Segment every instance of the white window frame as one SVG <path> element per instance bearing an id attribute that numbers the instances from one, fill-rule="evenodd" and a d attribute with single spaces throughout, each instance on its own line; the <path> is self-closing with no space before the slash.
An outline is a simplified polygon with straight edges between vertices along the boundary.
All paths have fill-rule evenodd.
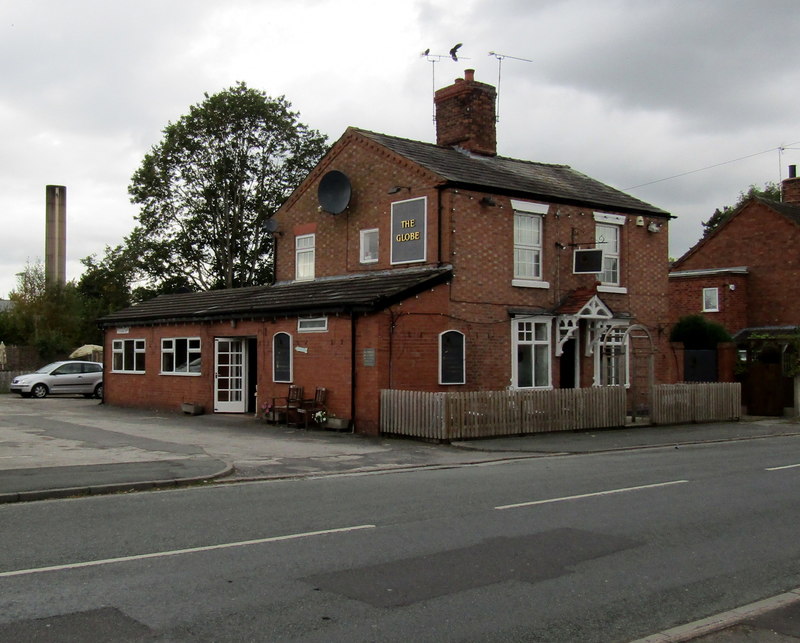
<path id="1" fill-rule="evenodd" d="M 603 251 L 603 270 L 598 276 L 601 286 L 613 288 L 620 288 L 621 282 L 621 225 L 615 224 L 600 223 L 598 222 L 595 227 L 595 235 L 596 247 Z M 612 237 L 615 248 L 609 245 L 608 235 Z"/>
<path id="2" fill-rule="evenodd" d="M 543 216 L 538 214 L 514 211 L 514 230 L 513 285 L 541 284 L 543 271 L 543 245 L 542 241 L 543 231 Z M 530 225 L 532 239 L 523 239 L 523 222 Z M 523 255 L 532 257 L 525 261 L 520 260 Z"/>
<path id="3" fill-rule="evenodd" d="M 449 329 L 439 334 L 438 347 L 439 347 L 438 356 L 438 383 L 441 385 L 462 385 L 466 383 L 466 337 L 463 332 L 453 329 Z M 443 337 L 449 333 L 456 333 L 461 336 L 462 340 L 461 371 L 461 376 L 460 381 L 452 381 L 444 382 L 442 376 L 443 354 Z"/>
<path id="4" fill-rule="evenodd" d="M 137 374 L 141 374 L 145 373 L 146 365 L 145 359 L 146 355 L 146 344 L 145 339 L 131 338 L 133 339 L 114 339 L 112 342 L 112 372 L 118 373 Z M 141 355 L 141 369 L 135 368 Z M 128 344 L 132 345 L 130 351 L 125 349 Z M 127 363 L 128 360 L 132 360 L 132 364 Z"/>
<path id="5" fill-rule="evenodd" d="M 202 344 L 200 337 L 173 337 L 169 338 L 162 338 L 161 343 L 161 375 L 197 376 L 201 376 L 202 360 L 198 363 L 200 367 L 198 370 L 189 370 L 189 365 L 195 360 L 201 360 L 202 356 L 201 348 Z M 165 359 L 171 355 L 172 369 L 165 369 Z M 184 359 L 185 370 L 177 370 L 178 362 L 180 359 Z M 184 341 L 185 345 L 179 346 Z"/>
<path id="6" fill-rule="evenodd" d="M 298 318 L 297 327 L 297 331 L 300 333 L 327 332 L 328 328 L 328 316 L 321 316 L 323 317 L 303 318 Z"/>
<path id="7" fill-rule="evenodd" d="M 377 263 L 379 260 L 379 228 L 373 228 L 371 229 L 364 229 L 360 231 L 360 263 L 364 264 Z M 370 241 L 374 236 L 374 256 L 368 253 L 371 245 Z"/>
<path id="8" fill-rule="evenodd" d="M 709 287 L 707 288 L 703 288 L 702 297 L 702 312 L 720 312 L 719 299 L 719 287 Z"/>
<path id="9" fill-rule="evenodd" d="M 553 334 L 552 330 L 553 317 L 536 316 L 534 317 L 520 317 L 512 319 L 511 327 L 512 339 L 512 389 L 552 389 L 553 347 L 552 342 Z M 531 385 L 521 385 L 522 379 L 519 372 L 520 360 L 519 361 L 520 350 L 530 345 L 530 356 L 531 368 L 530 379 Z M 537 382 L 537 354 L 546 356 L 545 373 L 545 378 Z M 544 332 L 542 337 L 536 332 L 539 328 Z M 544 352 L 536 349 L 545 347 Z"/>
<path id="10" fill-rule="evenodd" d="M 296 271 L 295 280 L 300 281 L 313 280 L 315 277 L 315 232 L 309 234 L 299 235 L 295 237 L 295 263 Z"/>
<path id="11" fill-rule="evenodd" d="M 280 383 L 293 383 L 293 338 L 291 334 L 284 331 L 274 333 L 272 341 L 272 376 L 273 382 Z M 275 346 L 276 340 L 279 335 L 286 335 L 289 339 L 289 346 L 288 350 L 289 364 L 289 375 L 288 379 L 277 379 L 276 374 L 276 355 Z"/>

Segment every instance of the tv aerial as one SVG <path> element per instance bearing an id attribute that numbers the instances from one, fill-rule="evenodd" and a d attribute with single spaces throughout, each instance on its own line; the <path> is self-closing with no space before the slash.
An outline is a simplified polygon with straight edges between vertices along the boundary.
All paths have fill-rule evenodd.
<path id="1" fill-rule="evenodd" d="M 432 54 L 430 48 L 425 49 L 420 55 L 423 58 L 432 64 L 431 70 L 432 72 L 432 95 L 435 95 L 436 88 L 435 77 L 435 64 L 444 59 L 451 59 L 456 62 L 463 60 L 469 60 L 469 58 L 461 57 L 458 50 L 463 46 L 463 43 L 457 43 L 449 50 L 448 54 Z M 436 122 L 435 107 L 435 101 L 434 103 L 432 117 L 433 122 Z"/>
<path id="2" fill-rule="evenodd" d="M 531 63 L 533 62 L 533 60 L 499 53 L 491 51 L 487 55 L 495 57 L 498 61 L 498 74 L 497 89 L 496 120 L 500 121 L 500 87 L 502 63 L 504 59 L 508 59 Z"/>

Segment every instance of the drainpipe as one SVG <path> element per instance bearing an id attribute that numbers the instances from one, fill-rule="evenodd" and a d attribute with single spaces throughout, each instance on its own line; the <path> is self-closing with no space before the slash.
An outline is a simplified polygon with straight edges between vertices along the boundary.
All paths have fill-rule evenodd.
<path id="1" fill-rule="evenodd" d="M 350 374 L 351 386 L 350 413 L 351 421 L 351 430 L 353 433 L 355 429 L 356 407 L 356 368 L 357 364 L 356 347 L 356 323 L 357 317 L 355 312 L 351 310 L 351 370 Z"/>
<path id="2" fill-rule="evenodd" d="M 277 280 L 277 252 L 278 246 L 276 234 L 274 231 L 272 234 L 273 258 L 273 270 L 272 283 L 269 285 L 274 285 Z"/>
<path id="3" fill-rule="evenodd" d="M 437 194 L 437 234 L 438 238 L 437 241 L 437 265 L 442 266 L 442 241 L 443 237 L 442 230 L 442 187 L 438 185 L 436 186 Z"/>

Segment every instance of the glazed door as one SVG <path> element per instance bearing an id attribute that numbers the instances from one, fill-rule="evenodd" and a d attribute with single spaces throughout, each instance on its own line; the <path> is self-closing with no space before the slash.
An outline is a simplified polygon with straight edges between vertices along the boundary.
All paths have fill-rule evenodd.
<path id="1" fill-rule="evenodd" d="M 216 338 L 215 343 L 215 412 L 222 413 L 242 413 L 246 411 L 245 387 L 246 381 L 246 362 L 245 358 L 246 340 L 239 338 Z"/>

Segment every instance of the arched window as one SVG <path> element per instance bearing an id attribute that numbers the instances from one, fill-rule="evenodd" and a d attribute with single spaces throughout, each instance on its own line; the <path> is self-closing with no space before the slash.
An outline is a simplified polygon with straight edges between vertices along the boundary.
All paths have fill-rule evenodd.
<path id="1" fill-rule="evenodd" d="M 282 332 L 274 334 L 273 343 L 273 381 L 289 383 L 293 381 L 292 365 L 292 338 L 288 333 Z"/>
<path id="2" fill-rule="evenodd" d="M 451 330 L 443 332 L 439 336 L 439 384 L 465 384 L 465 338 L 463 333 L 455 330 Z"/>

